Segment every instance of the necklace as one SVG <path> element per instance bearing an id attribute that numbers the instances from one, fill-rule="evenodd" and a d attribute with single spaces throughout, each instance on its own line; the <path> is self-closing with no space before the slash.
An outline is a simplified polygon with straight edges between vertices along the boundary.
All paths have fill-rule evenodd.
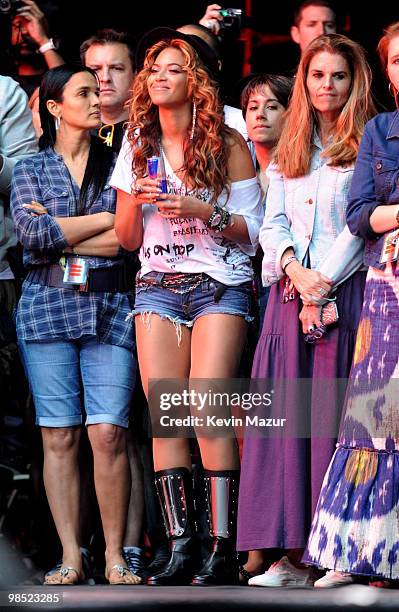
<path id="1" fill-rule="evenodd" d="M 166 156 L 161 140 L 159 140 L 159 145 L 161 160 L 161 164 L 163 163 L 164 165 L 164 159 L 168 159 Z M 168 161 L 169 165 L 171 168 L 173 173 L 176 174 L 179 172 L 183 172 L 184 170 L 184 164 L 180 167 L 176 169 L 173 168 L 169 160 Z"/>

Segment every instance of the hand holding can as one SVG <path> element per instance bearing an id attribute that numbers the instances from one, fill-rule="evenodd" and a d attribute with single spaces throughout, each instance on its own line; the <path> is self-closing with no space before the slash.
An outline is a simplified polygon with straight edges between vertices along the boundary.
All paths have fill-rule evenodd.
<path id="1" fill-rule="evenodd" d="M 153 156 L 147 159 L 147 170 L 148 174 L 151 179 L 160 179 L 160 187 L 162 193 L 168 193 L 167 181 L 166 176 L 164 176 L 163 172 L 160 172 L 160 166 L 162 166 L 158 157 L 157 156 Z"/>

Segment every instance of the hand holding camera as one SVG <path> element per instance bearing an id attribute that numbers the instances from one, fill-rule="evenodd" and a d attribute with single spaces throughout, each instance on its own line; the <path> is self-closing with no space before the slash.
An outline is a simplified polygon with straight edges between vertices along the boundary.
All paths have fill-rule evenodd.
<path id="1" fill-rule="evenodd" d="M 207 6 L 205 14 L 199 21 L 200 24 L 209 29 L 216 35 L 220 35 L 225 28 L 230 28 L 233 26 L 240 28 L 241 24 L 242 10 L 233 8 L 223 8 L 217 4 L 212 4 Z"/>

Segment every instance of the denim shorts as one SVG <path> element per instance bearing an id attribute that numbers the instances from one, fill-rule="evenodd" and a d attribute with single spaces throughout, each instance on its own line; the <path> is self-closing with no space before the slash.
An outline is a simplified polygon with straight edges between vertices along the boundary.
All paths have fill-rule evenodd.
<path id="1" fill-rule="evenodd" d="M 41 341 L 19 341 L 20 351 L 33 396 L 36 414 L 36 424 L 43 427 L 66 427 L 77 426 L 82 423 L 82 389 L 84 397 L 84 407 L 86 414 L 86 425 L 104 423 L 110 423 L 127 429 L 131 399 L 136 377 L 136 363 L 133 354 L 126 348 L 108 344 L 100 343 L 95 339 Z"/>
<path id="2" fill-rule="evenodd" d="M 252 310 L 253 289 L 251 281 L 235 286 L 228 286 L 220 283 L 205 274 L 167 274 L 156 272 L 151 272 L 142 277 L 136 279 L 136 293 L 134 315 L 141 315 L 144 320 L 152 314 L 158 314 L 161 318 L 170 320 L 178 329 L 181 324 L 191 328 L 197 319 L 202 316 L 212 314 L 226 314 L 244 317 L 248 323 L 253 321 Z"/>

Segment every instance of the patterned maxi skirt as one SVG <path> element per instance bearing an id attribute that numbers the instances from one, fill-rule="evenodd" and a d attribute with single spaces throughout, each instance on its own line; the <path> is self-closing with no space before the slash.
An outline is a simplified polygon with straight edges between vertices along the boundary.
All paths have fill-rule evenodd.
<path id="1" fill-rule="evenodd" d="M 354 359 L 346 399 L 345 414 L 336 450 L 324 480 L 303 562 L 326 568 L 361 575 L 399 579 L 399 266 L 387 265 L 385 272 L 370 268 L 367 279 L 362 315 L 358 332 Z"/>

